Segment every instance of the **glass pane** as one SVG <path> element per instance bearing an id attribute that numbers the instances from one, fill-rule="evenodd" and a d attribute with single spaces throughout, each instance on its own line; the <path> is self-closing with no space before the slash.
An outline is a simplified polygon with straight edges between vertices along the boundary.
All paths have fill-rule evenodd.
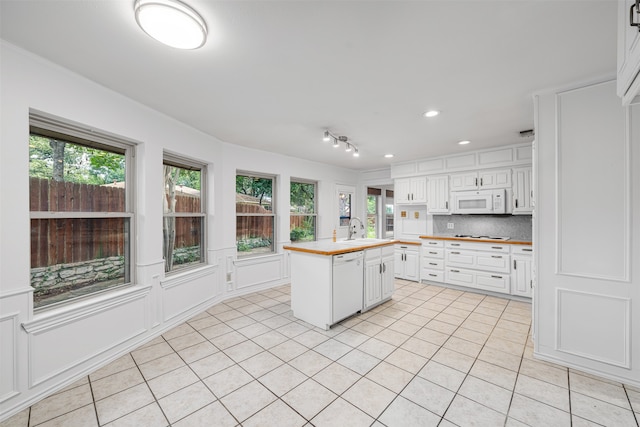
<path id="1" fill-rule="evenodd" d="M 295 215 L 290 217 L 290 238 L 292 242 L 297 242 L 312 241 L 316 240 L 316 220 L 315 216 L 301 216 Z"/>
<path id="2" fill-rule="evenodd" d="M 311 183 L 301 183 L 292 181 L 291 185 L 290 204 L 292 213 L 301 214 L 311 214 L 315 213 L 315 184 Z"/>
<path id="3" fill-rule="evenodd" d="M 484 198 L 479 199 L 459 200 L 458 204 L 459 208 L 464 210 L 469 209 L 486 209 L 488 200 Z"/>
<path id="4" fill-rule="evenodd" d="M 128 238 L 129 230 L 129 218 L 100 218 L 96 219 L 31 219 L 31 286 L 35 288 L 34 297 L 34 307 L 36 308 L 99 291 L 129 282 Z"/>
<path id="5" fill-rule="evenodd" d="M 164 213 L 177 213 L 182 212 L 197 213 L 202 212 L 201 207 L 201 183 L 202 175 L 201 170 L 192 170 L 164 164 Z"/>
<path id="6" fill-rule="evenodd" d="M 367 237 L 372 238 L 377 238 L 377 208 L 378 196 L 372 195 L 367 195 Z"/>
<path id="7" fill-rule="evenodd" d="M 34 134 L 30 134 L 29 147 L 30 195 L 30 211 L 89 212 L 125 212 L 125 155 Z"/>
<path id="8" fill-rule="evenodd" d="M 274 216 L 236 216 L 237 247 L 238 256 L 256 255 L 270 253 L 274 252 Z"/>
<path id="9" fill-rule="evenodd" d="M 202 225 L 204 218 L 200 217 L 165 217 L 163 223 L 163 255 L 165 262 L 165 272 L 173 271 L 198 264 L 204 262 L 202 243 L 203 229 Z"/>
<path id="10" fill-rule="evenodd" d="M 385 234 L 385 238 L 390 238 L 394 236 L 394 205 L 392 204 L 387 204 L 386 207 Z"/>
<path id="11" fill-rule="evenodd" d="M 273 191 L 273 179 L 269 178 L 261 178 L 248 176 L 236 175 L 236 213 L 271 214 L 273 211 L 272 203 Z"/>
<path id="12" fill-rule="evenodd" d="M 347 193 L 339 193 L 339 212 L 340 226 L 348 226 L 349 222 L 351 218 L 351 194 Z"/>

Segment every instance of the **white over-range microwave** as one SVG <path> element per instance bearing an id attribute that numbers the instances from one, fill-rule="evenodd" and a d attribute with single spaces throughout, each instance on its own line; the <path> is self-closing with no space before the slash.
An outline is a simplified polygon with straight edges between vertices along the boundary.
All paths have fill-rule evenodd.
<path id="1" fill-rule="evenodd" d="M 506 214 L 506 189 L 494 189 L 492 190 L 479 190 L 452 192 L 453 200 L 453 214 Z"/>

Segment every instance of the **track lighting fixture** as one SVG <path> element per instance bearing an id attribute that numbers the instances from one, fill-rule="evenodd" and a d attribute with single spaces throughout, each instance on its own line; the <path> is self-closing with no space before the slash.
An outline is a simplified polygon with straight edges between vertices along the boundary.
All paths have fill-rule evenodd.
<path id="1" fill-rule="evenodd" d="M 345 152 L 352 152 L 354 157 L 359 157 L 358 148 L 354 144 L 350 142 L 347 136 L 337 136 L 333 134 L 326 129 L 323 134 L 323 141 L 328 142 L 333 140 L 332 146 L 335 148 L 339 148 L 341 142 L 345 144 Z"/>

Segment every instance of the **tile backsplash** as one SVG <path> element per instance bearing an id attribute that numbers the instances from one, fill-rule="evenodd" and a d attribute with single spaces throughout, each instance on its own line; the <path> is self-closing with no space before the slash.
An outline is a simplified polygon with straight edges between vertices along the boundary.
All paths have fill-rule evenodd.
<path id="1" fill-rule="evenodd" d="M 433 234 L 441 236 L 460 234 L 500 236 L 509 237 L 513 240 L 517 240 L 528 241 L 532 240 L 532 215 L 433 215 Z M 451 229 L 446 228 L 448 223 L 453 223 L 455 228 Z"/>

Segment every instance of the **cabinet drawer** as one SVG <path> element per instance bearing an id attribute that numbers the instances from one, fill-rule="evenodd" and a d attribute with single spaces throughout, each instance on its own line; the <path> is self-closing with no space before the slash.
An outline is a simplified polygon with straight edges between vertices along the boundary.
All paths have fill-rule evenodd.
<path id="1" fill-rule="evenodd" d="M 477 272 L 476 275 L 476 287 L 482 289 L 488 290 L 496 292 L 506 293 L 510 293 L 510 275 L 506 274 L 493 274 L 481 272 Z"/>
<path id="2" fill-rule="evenodd" d="M 431 269 L 442 270 L 444 267 L 444 260 L 440 259 L 423 257 L 422 261 L 422 265 L 424 268 Z"/>
<path id="3" fill-rule="evenodd" d="M 424 247 L 433 248 L 443 248 L 444 246 L 444 241 L 440 240 L 424 240 L 422 244 L 424 249 Z"/>
<path id="4" fill-rule="evenodd" d="M 445 282 L 447 283 L 465 286 L 473 287 L 475 282 L 475 272 L 471 271 L 454 268 L 447 268 L 445 271 Z"/>
<path id="5" fill-rule="evenodd" d="M 532 255 L 533 251 L 533 250 L 532 246 L 528 245 L 512 245 L 511 252 L 512 254 L 531 255 Z"/>
<path id="6" fill-rule="evenodd" d="M 507 254 L 490 254 L 478 253 L 476 260 L 476 268 L 484 270 L 494 271 L 506 273 L 510 272 L 510 256 Z"/>
<path id="7" fill-rule="evenodd" d="M 445 246 L 448 249 L 463 249 L 483 251 L 492 252 L 500 252 L 509 253 L 510 251 L 509 245 L 505 244 L 497 243 L 471 242 L 465 241 L 448 241 Z"/>
<path id="8" fill-rule="evenodd" d="M 474 267 L 476 263 L 476 258 L 477 254 L 473 251 L 453 250 L 446 250 L 446 261 L 447 265 L 453 265 L 470 268 Z"/>
<path id="9" fill-rule="evenodd" d="M 422 268 L 421 275 L 421 280 L 444 282 L 444 271 L 440 270 L 435 270 L 427 268 Z"/>
<path id="10" fill-rule="evenodd" d="M 444 259 L 444 249 L 439 249 L 423 247 L 422 254 L 423 257 L 433 258 Z"/>

